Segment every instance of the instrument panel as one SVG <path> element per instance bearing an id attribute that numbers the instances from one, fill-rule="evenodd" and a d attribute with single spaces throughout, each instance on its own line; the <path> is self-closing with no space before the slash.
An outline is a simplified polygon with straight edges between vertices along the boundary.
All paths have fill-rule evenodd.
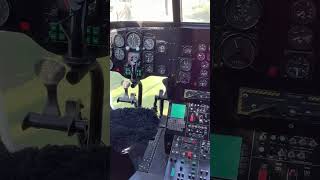
<path id="1" fill-rule="evenodd" d="M 319 13 L 320 5 L 318 1 L 314 0 L 293 0 L 281 1 L 253 0 L 245 1 L 233 0 L 223 1 L 216 1 L 214 9 L 214 30 L 215 37 L 214 48 L 215 54 L 214 67 L 222 69 L 225 71 L 240 73 L 247 72 L 247 79 L 257 76 L 281 80 L 298 81 L 316 81 L 320 74 L 318 58 L 319 60 L 320 28 Z"/>
<path id="2" fill-rule="evenodd" d="M 210 27 L 145 27 L 133 28 L 121 28 L 111 30 L 111 70 L 118 72 L 128 79 L 135 80 L 140 80 L 150 76 L 158 76 L 169 77 L 176 86 L 184 88 L 195 89 L 199 89 L 201 88 L 209 90 L 210 62 Z"/>
<path id="3" fill-rule="evenodd" d="M 70 9 L 72 5 L 68 1 L 58 0 L 53 1 L 49 0 L 42 1 L 40 0 L 25 1 L 11 0 L 0 0 L 0 30 L 23 33 L 31 38 L 44 48 L 49 51 L 56 54 L 63 55 L 67 53 L 68 49 L 68 30 L 71 23 L 70 22 L 72 15 L 70 15 Z M 107 1 L 103 0 L 90 0 L 88 6 L 87 27 L 85 39 L 82 40 L 86 45 L 89 55 L 96 57 L 102 57 L 107 55 L 108 51 L 107 52 L 108 45 L 107 36 L 108 22 L 109 20 L 107 10 Z"/>

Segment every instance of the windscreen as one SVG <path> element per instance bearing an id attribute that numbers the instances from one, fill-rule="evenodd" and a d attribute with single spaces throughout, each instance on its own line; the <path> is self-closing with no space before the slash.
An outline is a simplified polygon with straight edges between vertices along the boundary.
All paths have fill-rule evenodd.
<path id="1" fill-rule="evenodd" d="M 172 7 L 172 0 L 111 0 L 110 3 L 110 20 L 111 22 L 116 21 L 151 21 L 168 22 L 172 22 L 173 20 Z"/>

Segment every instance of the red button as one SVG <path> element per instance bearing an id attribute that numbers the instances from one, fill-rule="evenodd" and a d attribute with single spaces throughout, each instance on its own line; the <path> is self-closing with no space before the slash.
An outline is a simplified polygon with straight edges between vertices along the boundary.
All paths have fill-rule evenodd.
<path id="1" fill-rule="evenodd" d="M 192 152 L 190 151 L 187 152 L 187 156 L 190 160 L 192 157 Z"/>
<path id="2" fill-rule="evenodd" d="M 269 77 L 274 78 L 278 76 L 279 71 L 277 67 L 272 66 L 272 67 L 269 68 L 267 74 Z"/>
<path id="3" fill-rule="evenodd" d="M 263 168 L 259 170 L 258 176 L 258 180 L 267 180 L 268 174 L 267 169 L 265 168 Z"/>
<path id="4" fill-rule="evenodd" d="M 194 114 L 192 113 L 189 119 L 190 122 L 194 122 L 196 118 Z"/>
<path id="5" fill-rule="evenodd" d="M 21 31 L 29 31 L 31 27 L 30 28 L 30 23 L 28 22 L 20 22 L 19 26 Z"/>

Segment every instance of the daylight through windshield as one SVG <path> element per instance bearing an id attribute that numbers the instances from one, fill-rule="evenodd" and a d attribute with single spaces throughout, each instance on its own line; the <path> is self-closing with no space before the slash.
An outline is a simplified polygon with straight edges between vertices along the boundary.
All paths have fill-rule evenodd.
<path id="1" fill-rule="evenodd" d="M 173 15 L 172 0 L 111 0 L 110 5 L 110 21 L 150 21 L 169 22 L 173 22 Z M 182 7 L 182 14 L 181 21 L 186 22 L 195 22 L 210 23 L 210 0 L 181 0 Z"/>

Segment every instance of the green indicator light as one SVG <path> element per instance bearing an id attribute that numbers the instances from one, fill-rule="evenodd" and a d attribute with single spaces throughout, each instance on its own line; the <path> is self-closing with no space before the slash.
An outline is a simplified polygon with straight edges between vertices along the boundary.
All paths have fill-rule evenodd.
<path id="1" fill-rule="evenodd" d="M 93 27 L 92 30 L 93 35 L 98 35 L 100 32 L 100 28 L 98 27 Z"/>
<path id="2" fill-rule="evenodd" d="M 186 110 L 186 105 L 182 104 L 177 104 L 173 103 L 171 107 L 171 112 L 170 117 L 180 119 L 184 119 Z"/>
<path id="3" fill-rule="evenodd" d="M 125 69 L 125 74 L 128 75 L 132 74 L 131 73 L 131 70 L 128 68 Z"/>
<path id="4" fill-rule="evenodd" d="M 89 26 L 87 28 L 87 34 L 91 34 L 91 30 L 92 28 L 93 27 Z"/>
<path id="5" fill-rule="evenodd" d="M 87 43 L 90 44 L 91 42 L 91 37 L 89 36 L 87 36 Z"/>
<path id="6" fill-rule="evenodd" d="M 62 33 L 60 33 L 59 36 L 59 40 L 65 40 L 65 35 Z"/>
<path id="7" fill-rule="evenodd" d="M 175 176 L 175 168 L 173 167 L 172 166 L 170 176 L 173 177 Z"/>
<path id="8" fill-rule="evenodd" d="M 57 33 L 55 32 L 49 32 L 49 38 L 52 40 L 56 40 L 57 38 Z"/>
<path id="9" fill-rule="evenodd" d="M 50 23 L 49 27 L 50 25 L 50 31 L 57 31 L 57 24 L 55 23 Z"/>
<path id="10" fill-rule="evenodd" d="M 99 42 L 99 38 L 94 36 L 92 39 L 93 44 L 98 44 Z"/>
<path id="11" fill-rule="evenodd" d="M 63 28 L 61 24 L 59 26 L 59 31 L 62 32 L 63 32 Z"/>

